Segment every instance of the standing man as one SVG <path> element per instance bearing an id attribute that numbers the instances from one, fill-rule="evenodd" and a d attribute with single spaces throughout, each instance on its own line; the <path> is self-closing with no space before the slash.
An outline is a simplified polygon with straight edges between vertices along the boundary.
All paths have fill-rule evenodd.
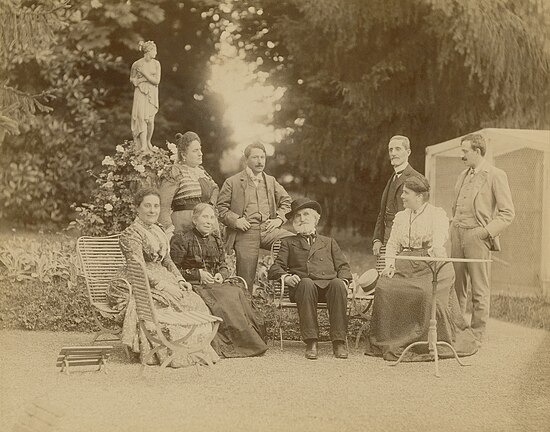
<path id="1" fill-rule="evenodd" d="M 507 177 L 505 172 L 489 164 L 484 158 L 486 151 L 486 144 L 482 134 L 473 133 L 461 138 L 462 160 L 468 168 L 461 173 L 455 186 L 455 198 L 452 211 L 453 215 L 451 226 L 451 257 L 456 258 L 467 258 L 490 259 L 491 251 L 500 251 L 499 234 L 514 220 L 515 212 Z M 483 339 L 489 314 L 490 298 L 489 273 L 489 263 L 453 263 L 456 275 L 455 287 L 462 314 L 466 313 L 468 288 L 467 279 L 469 275 L 471 283 L 473 308 L 471 326 L 480 346 Z"/>
<path id="2" fill-rule="evenodd" d="M 278 183 L 274 177 L 264 173 L 266 158 L 266 150 L 262 143 L 255 143 L 247 146 L 244 152 L 247 166 L 243 171 L 229 178 L 224 182 L 218 198 L 217 205 L 220 220 L 227 226 L 226 251 L 234 249 L 236 254 L 236 273 L 245 279 L 251 293 L 253 289 L 253 285 L 256 273 L 260 247 L 269 250 L 274 241 L 294 234 L 279 227 L 286 221 L 285 214 L 290 210 L 291 198 L 282 186 Z"/>
<path id="3" fill-rule="evenodd" d="M 330 333 L 335 357 L 344 359 L 349 356 L 345 344 L 347 329 L 347 286 L 352 278 L 350 265 L 334 239 L 317 234 L 316 229 L 321 213 L 320 204 L 307 198 L 300 198 L 292 202 L 292 211 L 286 215 L 292 223 L 297 235 L 283 239 L 278 255 L 268 273 L 269 279 L 278 279 L 285 275 L 284 281 L 289 287 L 289 299 L 296 302 L 299 316 L 301 335 L 306 345 L 305 358 L 313 360 L 317 358 L 318 325 L 317 314 L 317 301 L 327 302 L 330 325 Z"/>
<path id="4" fill-rule="evenodd" d="M 411 153 L 409 140 L 406 136 L 396 135 L 390 139 L 388 146 L 390 162 L 394 170 L 394 174 L 389 178 L 382 195 L 380 209 L 377 219 L 373 236 L 373 254 L 379 257 L 377 260 L 377 267 L 384 268 L 384 261 L 383 259 L 384 249 L 382 249 L 389 239 L 394 218 L 397 212 L 404 210 L 403 202 L 401 198 L 404 183 L 407 178 L 414 175 L 423 181 L 427 180 L 423 176 L 409 165 L 408 160 Z"/>

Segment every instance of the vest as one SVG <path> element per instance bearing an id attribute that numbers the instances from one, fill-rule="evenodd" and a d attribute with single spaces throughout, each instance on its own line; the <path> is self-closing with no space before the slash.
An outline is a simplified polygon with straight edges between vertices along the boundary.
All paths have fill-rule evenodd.
<path id="1" fill-rule="evenodd" d="M 252 224 L 259 224 L 268 220 L 270 216 L 270 210 L 266 184 L 264 179 L 261 175 L 261 181 L 257 183 L 252 180 L 253 179 L 248 178 L 248 187 L 250 198 L 248 203 L 244 211 L 245 218 Z"/>
<path id="2" fill-rule="evenodd" d="M 453 220 L 454 225 L 463 228 L 472 228 L 479 227 L 480 225 L 475 216 L 473 202 L 474 186 L 477 180 L 479 182 L 479 177 L 476 173 L 474 176 L 467 174 L 461 187 L 457 200 L 455 214 Z"/>

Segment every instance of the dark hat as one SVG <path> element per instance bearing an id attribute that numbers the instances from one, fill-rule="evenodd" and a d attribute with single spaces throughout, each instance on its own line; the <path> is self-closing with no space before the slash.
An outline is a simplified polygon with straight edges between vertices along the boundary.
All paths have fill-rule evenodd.
<path id="1" fill-rule="evenodd" d="M 308 198 L 299 198 L 295 200 L 291 203 L 291 211 L 286 214 L 286 218 L 290 220 L 295 214 L 297 212 L 302 209 L 306 208 L 310 208 L 316 210 L 320 216 L 321 212 L 321 207 L 319 203 Z"/>

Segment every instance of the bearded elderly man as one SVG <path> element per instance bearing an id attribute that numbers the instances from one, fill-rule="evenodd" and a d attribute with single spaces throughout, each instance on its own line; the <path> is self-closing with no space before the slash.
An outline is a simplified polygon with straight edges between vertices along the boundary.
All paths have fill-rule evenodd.
<path id="1" fill-rule="evenodd" d="M 306 345 L 305 357 L 312 360 L 317 358 L 318 325 L 317 314 L 317 302 L 326 302 L 329 314 L 330 332 L 335 357 L 344 359 L 349 356 L 345 344 L 347 329 L 347 286 L 352 277 L 350 265 L 334 239 L 317 234 L 316 229 L 321 213 L 320 204 L 307 198 L 301 198 L 292 202 L 290 212 L 285 215 L 292 223 L 297 235 L 282 239 L 279 253 L 268 273 L 269 279 L 278 279 L 284 276 L 284 283 L 289 285 L 290 300 L 296 302 L 299 316 L 301 335 Z"/>

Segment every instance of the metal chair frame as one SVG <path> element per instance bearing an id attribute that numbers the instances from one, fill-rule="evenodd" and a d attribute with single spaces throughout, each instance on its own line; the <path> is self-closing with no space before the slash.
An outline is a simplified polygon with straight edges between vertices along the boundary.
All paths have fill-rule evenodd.
<path id="1" fill-rule="evenodd" d="M 93 342 L 120 342 L 122 328 L 112 329 L 105 327 L 100 320 L 101 312 L 109 314 L 115 314 L 120 312 L 110 307 L 107 300 L 107 291 L 109 284 L 113 281 L 118 280 L 125 284 L 131 296 L 132 288 L 126 279 L 116 277 L 118 269 L 125 265 L 125 259 L 120 248 L 119 239 L 119 234 L 101 237 L 82 236 L 77 239 L 77 252 L 79 259 L 81 271 L 86 281 L 87 293 L 92 309 L 95 323 L 100 329 L 96 334 Z M 107 338 L 99 338 L 104 335 L 110 336 Z M 127 350 L 125 346 L 126 355 L 129 355 Z"/>
<path id="2" fill-rule="evenodd" d="M 169 354 L 160 367 L 165 368 L 175 356 L 186 356 L 191 362 L 198 366 L 197 358 L 202 360 L 209 365 L 214 364 L 205 351 L 216 334 L 222 319 L 212 315 L 200 312 L 192 311 L 183 312 L 167 311 L 159 319 L 153 300 L 149 283 L 144 265 L 139 259 L 132 258 L 127 261 L 130 282 L 132 286 L 140 327 L 146 335 L 147 339 L 157 345 L 142 359 L 142 374 L 150 359 L 161 349 L 165 347 L 169 350 Z M 162 332 L 162 323 L 179 325 L 189 330 L 183 337 L 173 341 L 169 340 Z M 210 336 L 200 343 L 189 344 L 188 340 L 194 333 L 198 326 L 209 323 L 214 325 Z M 153 323 L 155 334 L 148 329 L 146 322 Z"/>
<path id="3" fill-rule="evenodd" d="M 348 315 L 348 319 L 359 319 L 364 321 L 356 336 L 356 341 L 355 346 L 357 349 L 361 333 L 365 329 L 368 319 L 367 314 L 373 304 L 374 296 L 374 289 L 357 297 L 355 281 L 352 281 L 348 288 L 348 304 L 347 309 Z M 274 297 L 273 303 L 277 311 L 275 314 L 275 325 L 278 330 L 281 350 L 283 350 L 283 309 L 297 309 L 296 303 L 290 301 L 289 290 L 285 285 L 284 281 L 285 275 L 278 280 L 272 281 L 271 285 Z M 358 301 L 368 300 L 367 307 L 361 310 L 358 315 L 351 315 L 351 311 Z M 271 257 L 273 263 L 280 248 L 280 240 L 276 240 L 271 247 Z M 328 309 L 326 303 L 321 302 L 316 305 L 318 310 Z M 346 346 L 348 343 L 347 336 L 346 338 Z"/>

